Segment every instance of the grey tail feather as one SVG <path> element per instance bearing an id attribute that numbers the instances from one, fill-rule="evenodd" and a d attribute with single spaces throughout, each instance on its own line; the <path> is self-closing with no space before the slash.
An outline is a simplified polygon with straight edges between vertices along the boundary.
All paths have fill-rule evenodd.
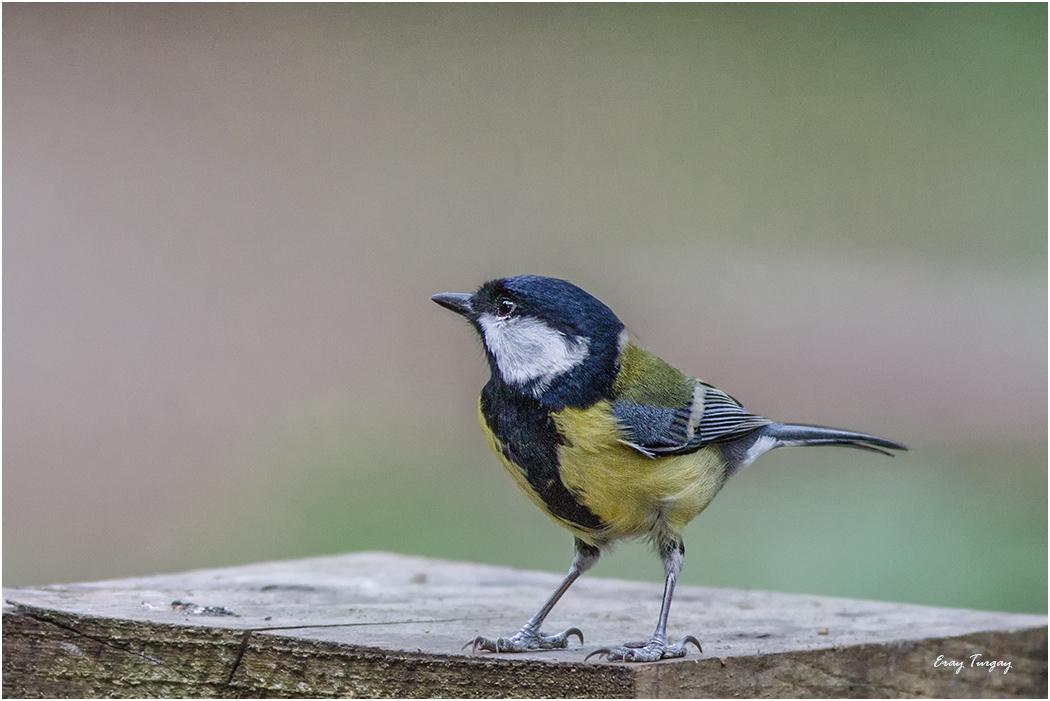
<path id="1" fill-rule="evenodd" d="M 909 450 L 902 444 L 870 435 L 849 431 L 819 426 L 772 423 L 759 430 L 762 434 L 776 439 L 778 445 L 787 446 L 820 445 L 839 445 L 872 451 L 893 456 L 892 450 Z"/>

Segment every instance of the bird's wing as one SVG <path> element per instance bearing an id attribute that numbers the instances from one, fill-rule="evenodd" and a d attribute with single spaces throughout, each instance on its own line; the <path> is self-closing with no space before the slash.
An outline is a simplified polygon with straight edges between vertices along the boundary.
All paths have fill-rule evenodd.
<path id="1" fill-rule="evenodd" d="M 750 413 L 729 395 L 704 382 L 687 376 L 657 357 L 628 343 L 620 357 L 620 370 L 613 389 L 612 411 L 619 424 L 625 444 L 651 457 L 694 452 L 708 444 L 733 440 L 771 422 L 766 419 Z"/>

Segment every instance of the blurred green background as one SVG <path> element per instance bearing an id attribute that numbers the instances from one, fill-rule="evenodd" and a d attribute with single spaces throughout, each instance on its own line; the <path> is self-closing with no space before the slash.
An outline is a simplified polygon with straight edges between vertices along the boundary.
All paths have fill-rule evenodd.
<path id="1" fill-rule="evenodd" d="M 488 373 L 471 328 L 427 299 L 433 292 L 468 291 L 489 278 L 526 272 L 570 278 L 614 308 L 643 346 L 738 397 L 750 410 L 779 419 L 843 426 L 901 440 L 913 450 L 894 459 L 843 449 L 778 450 L 741 473 L 688 529 L 684 582 L 1023 612 L 1047 611 L 1047 5 L 431 5 L 3 5 L 3 583 L 12 586 L 117 577 L 330 553 L 378 549 L 563 572 L 571 558 L 571 538 L 522 498 L 486 447 L 475 422 L 476 396 Z M 627 544 L 602 560 L 594 575 L 662 581 L 660 562 L 641 544 Z"/>

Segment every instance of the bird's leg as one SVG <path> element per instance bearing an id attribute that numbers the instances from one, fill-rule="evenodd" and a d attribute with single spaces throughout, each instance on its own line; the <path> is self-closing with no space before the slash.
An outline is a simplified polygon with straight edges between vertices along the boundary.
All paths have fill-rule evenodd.
<path id="1" fill-rule="evenodd" d="M 567 647 L 567 637 L 575 635 L 583 645 L 583 636 L 581 631 L 575 627 L 567 629 L 556 635 L 546 636 L 542 634 L 540 628 L 545 618 L 574 581 L 598 561 L 600 554 L 599 549 L 576 538 L 575 549 L 572 565 L 566 577 L 538 611 L 531 617 L 518 632 L 509 638 L 501 637 L 494 640 L 479 636 L 465 646 L 471 646 L 474 652 L 481 649 L 493 652 L 520 652 L 532 650 L 558 649 Z"/>
<path id="2" fill-rule="evenodd" d="M 660 544 L 660 552 L 666 575 L 665 588 L 656 629 L 650 640 L 644 643 L 628 643 L 621 647 L 601 649 L 589 654 L 587 659 L 596 655 L 612 661 L 641 662 L 650 662 L 668 658 L 684 657 L 686 653 L 685 644 L 692 643 L 702 652 L 699 641 L 693 636 L 686 636 L 676 643 L 668 644 L 666 634 L 667 622 L 675 585 L 684 561 L 684 545 L 679 537 Z"/>

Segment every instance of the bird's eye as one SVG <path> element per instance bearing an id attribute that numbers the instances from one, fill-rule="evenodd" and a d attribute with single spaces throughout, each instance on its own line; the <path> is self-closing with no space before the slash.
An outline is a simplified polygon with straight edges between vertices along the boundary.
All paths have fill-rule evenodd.
<path id="1" fill-rule="evenodd" d="M 497 301 L 496 309 L 498 316 L 504 318 L 508 317 L 513 313 L 516 308 L 516 304 L 508 298 L 502 298 Z"/>

